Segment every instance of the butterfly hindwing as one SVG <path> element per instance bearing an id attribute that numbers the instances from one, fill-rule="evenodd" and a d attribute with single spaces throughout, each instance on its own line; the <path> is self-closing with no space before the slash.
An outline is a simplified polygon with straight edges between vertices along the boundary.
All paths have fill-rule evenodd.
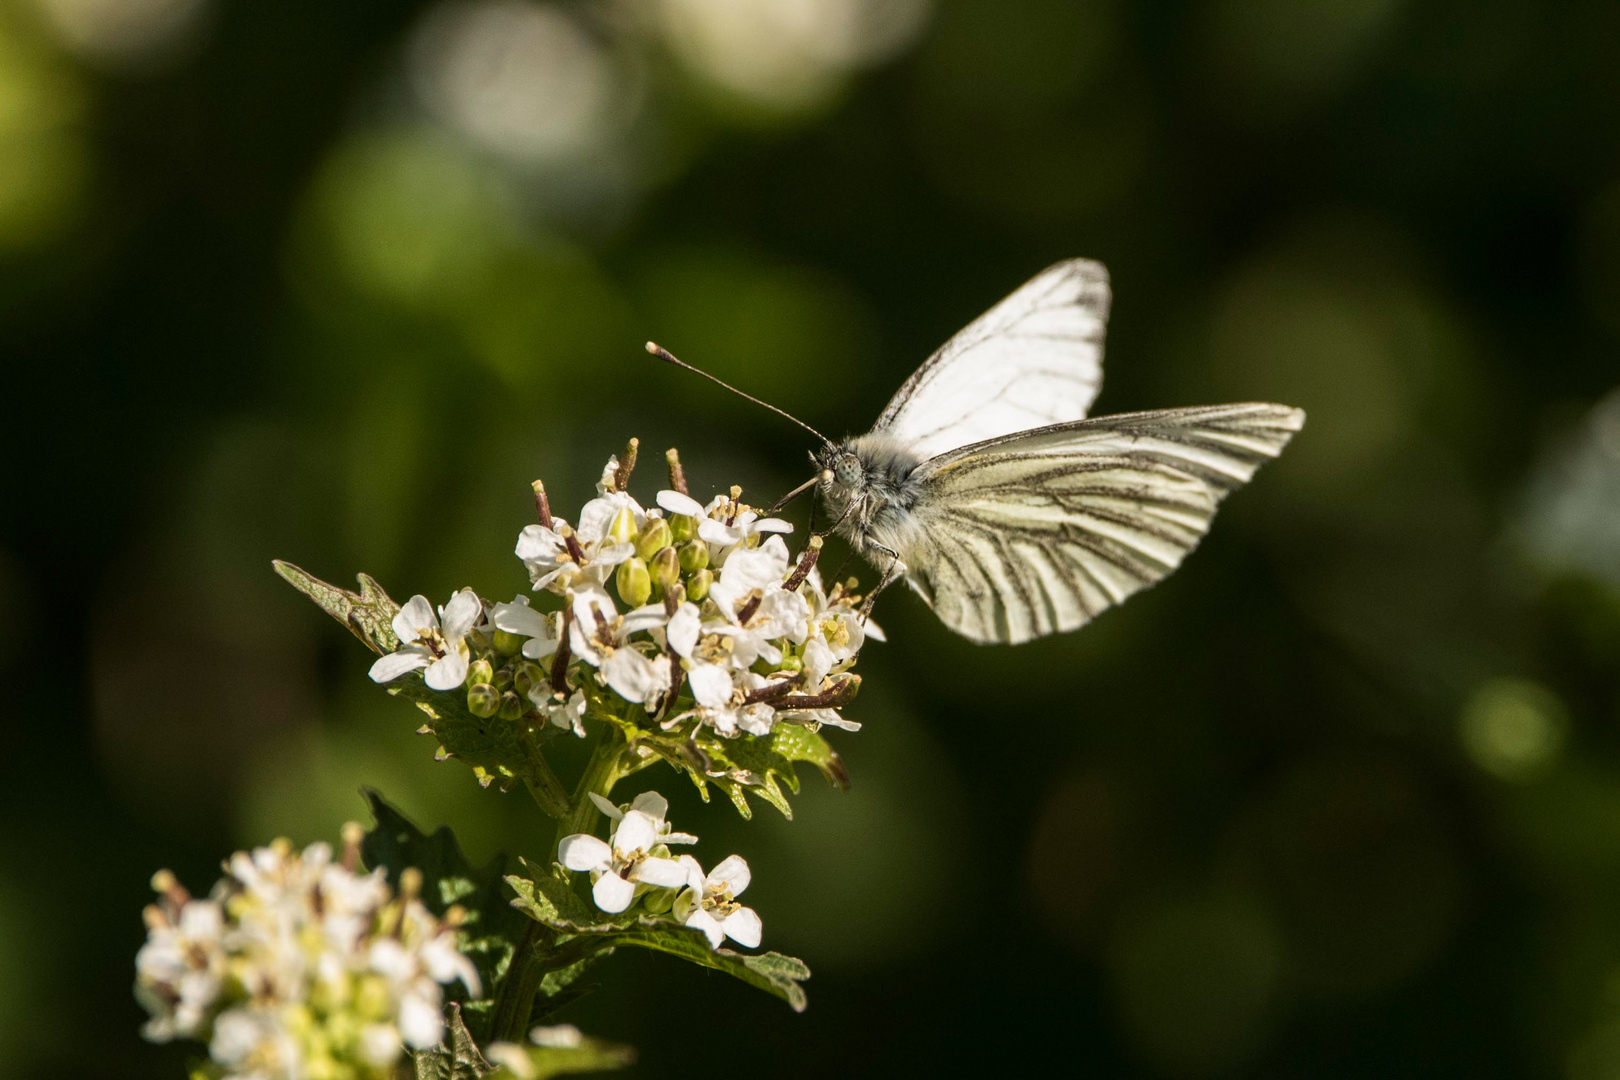
<path id="1" fill-rule="evenodd" d="M 1080 627 L 1101 611 L 1170 574 L 1207 531 L 1220 498 L 1248 480 L 1261 463 L 1277 455 L 1303 423 L 1303 412 L 1278 404 L 1240 404 L 1126 414 L 1064 424 L 994 439 L 941 454 L 918 467 L 925 497 L 915 509 L 919 524 L 900 551 L 908 580 L 951 628 L 976 641 L 1016 643 Z"/>

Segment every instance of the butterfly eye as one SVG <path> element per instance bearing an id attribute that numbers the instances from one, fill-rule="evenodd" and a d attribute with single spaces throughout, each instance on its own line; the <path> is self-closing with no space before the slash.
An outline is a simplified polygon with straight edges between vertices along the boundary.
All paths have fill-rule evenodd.
<path id="1" fill-rule="evenodd" d="M 859 458 L 853 454 L 846 453 L 840 455 L 834 465 L 835 478 L 841 485 L 853 485 L 859 481 L 864 471 Z"/>

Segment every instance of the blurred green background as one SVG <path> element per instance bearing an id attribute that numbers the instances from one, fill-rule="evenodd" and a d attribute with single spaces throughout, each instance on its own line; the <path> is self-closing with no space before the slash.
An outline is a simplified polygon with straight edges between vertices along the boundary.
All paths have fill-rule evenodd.
<path id="1" fill-rule="evenodd" d="M 1000 1075 L 1014 1060 L 1086 1075 L 1131 1077 L 1620 1076 L 1620 69 L 1620 6 L 1609 0 L 1209 0 L 1156 4 L 1075 0 L 0 0 L 0 448 L 9 471 L 0 537 L 4 743 L 0 784 L 0 1075 L 180 1077 L 185 1049 L 141 1044 L 131 986 L 149 873 L 163 865 L 205 890 L 226 852 L 280 835 L 332 839 L 372 783 L 426 826 L 455 822 L 475 857 L 543 849 L 551 830 L 523 794 L 479 790 L 459 763 L 435 764 L 410 710 L 368 684 L 364 651 L 269 572 L 276 555 L 338 582 L 370 570 L 399 598 L 471 585 L 498 600 L 528 585 L 510 550 L 540 475 L 560 508 L 577 505 L 625 437 L 682 449 L 697 495 L 740 482 L 763 502 L 806 476 L 804 434 L 640 353 L 647 337 L 836 433 L 864 430 L 897 385 L 940 341 L 1049 262 L 1082 254 L 1108 263 L 1117 294 L 1100 412 L 1260 398 L 1306 407 L 1306 432 L 1224 510 L 1211 538 L 1175 577 L 1078 634 L 1010 650 L 965 645 L 898 590 L 878 608 L 892 641 L 866 650 L 859 735 L 833 734 L 856 781 L 844 796 L 807 774 L 795 824 L 698 805 L 671 773 L 648 773 L 713 860 L 735 849 L 752 861 L 767 944 L 812 964 L 808 1014 L 661 957 L 619 956 L 568 1020 L 642 1050 L 635 1076 Z"/>

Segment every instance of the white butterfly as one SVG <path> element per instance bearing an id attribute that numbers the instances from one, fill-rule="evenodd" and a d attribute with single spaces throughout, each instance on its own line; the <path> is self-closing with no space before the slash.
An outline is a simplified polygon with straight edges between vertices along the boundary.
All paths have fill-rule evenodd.
<path id="1" fill-rule="evenodd" d="M 1274 404 L 1241 404 L 1161 410 L 1085 419 L 1100 386 L 1102 349 L 1110 296 L 1107 272 L 1099 262 L 1073 259 L 1048 268 L 952 338 L 906 381 L 869 433 L 826 446 L 816 459 L 823 471 L 817 485 L 838 532 L 890 580 L 901 575 L 951 629 L 977 642 L 1017 643 L 1075 628 L 1173 571 L 1207 531 L 1219 500 L 1250 478 L 1261 463 L 1276 456 L 1305 421 L 1302 410 Z"/>

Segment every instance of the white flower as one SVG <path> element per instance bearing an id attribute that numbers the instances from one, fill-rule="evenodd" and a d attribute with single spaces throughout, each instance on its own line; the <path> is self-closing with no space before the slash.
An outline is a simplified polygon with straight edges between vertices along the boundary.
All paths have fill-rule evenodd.
<path id="1" fill-rule="evenodd" d="M 590 792 L 589 797 L 602 813 L 617 824 L 627 811 L 633 810 L 643 813 L 655 821 L 658 842 L 666 844 L 695 844 L 699 838 L 692 834 L 673 831 L 666 819 L 668 811 L 668 801 L 656 791 L 647 791 L 636 796 L 631 803 L 619 807 L 598 793 Z"/>
<path id="2" fill-rule="evenodd" d="M 750 536 L 762 533 L 792 533 L 793 526 L 780 518 L 760 518 L 755 509 L 743 507 L 727 495 L 717 495 L 706 508 L 688 496 L 672 490 L 663 490 L 655 497 L 659 506 L 670 513 L 684 515 L 697 520 L 699 537 L 711 546 L 711 550 L 718 556 L 731 549 L 746 542 Z"/>
<path id="3" fill-rule="evenodd" d="M 197 1036 L 203 1029 L 223 987 L 226 961 L 220 946 L 225 927 L 223 908 L 217 901 L 186 900 L 175 923 L 168 922 L 157 908 L 150 909 L 149 920 L 154 923 L 148 940 L 136 955 L 137 996 L 153 1015 L 143 1029 L 143 1035 L 151 1041 L 167 1041 L 177 1037 Z"/>
<path id="4" fill-rule="evenodd" d="M 588 703 L 582 691 L 576 689 L 566 701 L 559 702 L 547 685 L 538 684 L 529 691 L 529 699 L 544 719 L 554 726 L 573 732 L 577 737 L 584 738 L 586 734 L 583 722 Z"/>
<path id="5" fill-rule="evenodd" d="M 533 610 L 527 597 L 518 594 L 511 603 L 498 603 L 494 605 L 491 620 L 497 628 L 526 638 L 521 650 L 524 657 L 533 660 L 541 660 L 554 654 L 559 641 L 556 615 Z"/>
<path id="6" fill-rule="evenodd" d="M 551 527 L 530 524 L 521 531 L 515 552 L 527 567 L 535 590 L 549 589 L 560 594 L 583 583 L 604 584 L 617 565 L 634 555 L 634 545 L 611 534 L 613 524 L 623 512 L 633 532 L 645 519 L 645 512 L 627 493 L 607 492 L 585 504 L 581 511 L 578 528 L 571 531 L 565 519 L 554 518 Z"/>
<path id="7" fill-rule="evenodd" d="M 749 886 L 751 875 L 747 862 L 737 855 L 729 856 L 705 876 L 697 859 L 684 854 L 679 861 L 688 873 L 688 887 L 677 898 L 673 909 L 675 916 L 687 926 L 703 930 L 714 948 L 718 948 L 726 936 L 748 948 L 759 947 L 762 935 L 762 923 L 757 913 L 734 900 Z"/>
<path id="8" fill-rule="evenodd" d="M 446 691 L 461 686 L 466 679 L 470 653 L 464 638 L 483 617 L 482 602 L 470 588 L 457 592 L 437 616 L 425 597 L 416 594 L 397 614 L 391 623 L 402 644 L 397 650 L 378 659 L 370 670 L 370 678 L 379 683 L 389 682 L 413 670 L 425 668 L 424 681 L 432 689 Z"/>
<path id="9" fill-rule="evenodd" d="M 208 1035 L 210 1056 L 228 1080 L 308 1076 L 314 1063 L 338 1075 L 381 1078 L 406 1049 L 436 1046 L 442 1035 L 443 984 L 460 980 L 474 998 L 482 992 L 476 968 L 456 947 L 456 927 L 435 917 L 414 895 L 395 898 L 381 871 L 356 873 L 360 829 L 354 826 L 343 863 L 334 862 L 330 846 L 316 843 L 298 853 L 286 840 L 231 856 L 227 874 L 208 901 L 192 900 L 166 872 L 153 879 L 162 899 L 147 910 L 150 938 L 137 959 L 137 996 L 154 1015 L 144 1032 L 155 1041 Z M 193 987 L 199 975 L 212 979 L 213 987 L 201 994 Z"/>
<path id="10" fill-rule="evenodd" d="M 616 650 L 603 661 L 600 671 L 604 682 L 626 700 L 642 705 L 650 712 L 670 692 L 672 679 L 670 660 L 666 654 L 660 654 L 650 659 L 635 648 L 625 647 Z"/>
<path id="11" fill-rule="evenodd" d="M 590 872 L 593 877 L 593 900 L 602 911 L 613 914 L 626 910 L 634 898 L 638 884 L 674 888 L 687 883 L 688 872 L 677 861 L 648 854 L 659 842 L 660 822 L 645 812 L 633 809 L 622 814 L 608 842 L 588 834 L 572 834 L 559 843 L 559 860 L 569 870 Z"/>
<path id="12" fill-rule="evenodd" d="M 569 597 L 572 616 L 570 627 L 570 648 L 573 655 L 595 667 L 601 667 L 605 660 L 626 643 L 632 634 L 660 627 L 665 623 L 666 616 L 662 605 L 647 605 L 620 616 L 612 599 L 603 588 L 592 586 L 572 592 Z"/>

